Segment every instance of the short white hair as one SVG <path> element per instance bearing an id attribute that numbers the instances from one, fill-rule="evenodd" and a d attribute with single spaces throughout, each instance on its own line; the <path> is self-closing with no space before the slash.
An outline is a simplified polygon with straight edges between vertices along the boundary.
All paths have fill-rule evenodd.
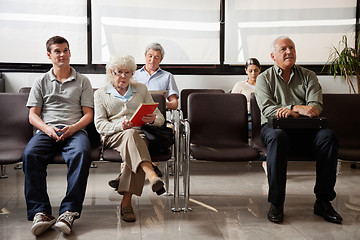
<path id="1" fill-rule="evenodd" d="M 275 49 L 275 45 L 278 40 L 283 39 L 287 39 L 293 42 L 294 44 L 294 41 L 289 37 L 285 35 L 277 37 L 272 43 L 271 46 L 271 53 L 274 53 Z"/>
<path id="2" fill-rule="evenodd" d="M 128 55 L 124 55 L 126 56 L 115 56 L 111 57 L 109 61 L 106 65 L 106 77 L 108 82 L 111 83 L 112 83 L 113 78 L 112 75 L 112 71 L 116 68 L 121 66 L 125 66 L 133 75 L 137 68 L 135 61 L 135 60 L 132 56 Z"/>

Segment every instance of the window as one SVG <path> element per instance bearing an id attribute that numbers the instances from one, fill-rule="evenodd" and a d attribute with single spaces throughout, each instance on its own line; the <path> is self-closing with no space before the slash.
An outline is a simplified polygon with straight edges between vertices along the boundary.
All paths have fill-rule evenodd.
<path id="1" fill-rule="evenodd" d="M 297 51 L 297 63 L 302 64 L 323 64 L 327 62 L 329 51 L 332 45 L 337 46 L 340 40 L 342 35 L 347 34 L 349 39 L 354 39 L 355 26 L 356 20 L 356 0 L 305 0 L 299 1 L 293 0 L 289 1 L 279 0 L 270 1 L 266 0 L 250 1 L 252 0 L 227 0 L 226 4 L 225 45 L 225 63 L 230 64 L 243 64 L 248 58 L 253 57 L 257 58 L 263 64 L 272 64 L 273 62 L 270 57 L 270 47 L 273 40 L 277 37 L 285 34 L 294 40 Z"/>
<path id="2" fill-rule="evenodd" d="M 137 63 L 143 63 L 145 47 L 152 42 L 158 42 L 164 47 L 165 53 L 165 57 L 162 63 L 169 64 L 198 64 L 219 63 L 219 33 L 220 25 L 219 21 L 220 5 L 219 0 L 187 0 L 177 1 L 159 0 L 155 1 L 143 0 L 130 1 L 122 0 L 92 0 L 92 48 L 93 58 L 92 63 L 97 64 L 106 63 L 111 55 L 132 55 L 135 59 Z"/>
<path id="3" fill-rule="evenodd" d="M 46 54 L 46 41 L 51 37 L 57 35 L 65 37 L 69 42 L 72 56 L 70 61 L 74 64 L 87 64 L 87 0 L 78 0 L 74 1 L 68 0 L 57 1 L 41 0 L 0 0 L 0 30 L 1 34 L 0 43 L 0 62 L 15 63 L 49 63 L 50 61 Z"/>

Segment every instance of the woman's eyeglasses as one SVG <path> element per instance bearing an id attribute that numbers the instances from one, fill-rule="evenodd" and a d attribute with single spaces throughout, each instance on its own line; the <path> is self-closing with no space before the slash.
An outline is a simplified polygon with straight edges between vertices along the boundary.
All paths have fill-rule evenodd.
<path id="1" fill-rule="evenodd" d="M 112 73 L 116 76 L 120 77 L 123 76 L 128 77 L 132 75 L 132 73 L 128 71 L 121 71 L 123 70 L 116 71 L 112 70 Z"/>

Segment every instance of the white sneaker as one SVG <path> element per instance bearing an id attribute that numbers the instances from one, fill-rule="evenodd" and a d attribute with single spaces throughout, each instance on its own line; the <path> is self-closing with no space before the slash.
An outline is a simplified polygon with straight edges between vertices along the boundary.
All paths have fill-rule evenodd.
<path id="1" fill-rule="evenodd" d="M 59 229 L 61 231 L 66 234 L 70 234 L 72 229 L 73 222 L 75 217 L 79 216 L 79 213 L 77 212 L 72 212 L 66 211 L 59 216 L 56 222 L 55 227 Z"/>
<path id="2" fill-rule="evenodd" d="M 38 236 L 53 226 L 56 220 L 52 215 L 49 215 L 43 212 L 40 212 L 35 215 L 33 220 L 33 224 L 31 228 L 31 232 L 36 236 Z"/>

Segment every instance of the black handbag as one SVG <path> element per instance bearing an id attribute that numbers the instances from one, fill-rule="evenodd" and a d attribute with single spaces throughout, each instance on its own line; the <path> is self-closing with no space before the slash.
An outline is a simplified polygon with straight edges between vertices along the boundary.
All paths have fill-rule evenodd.
<path id="1" fill-rule="evenodd" d="M 165 126 L 159 126 L 161 127 L 146 124 L 141 126 L 141 128 L 147 139 L 149 143 L 149 147 L 148 147 L 150 152 L 159 152 L 168 151 L 169 149 L 174 143 L 175 142 L 174 137 L 173 129 Z"/>

